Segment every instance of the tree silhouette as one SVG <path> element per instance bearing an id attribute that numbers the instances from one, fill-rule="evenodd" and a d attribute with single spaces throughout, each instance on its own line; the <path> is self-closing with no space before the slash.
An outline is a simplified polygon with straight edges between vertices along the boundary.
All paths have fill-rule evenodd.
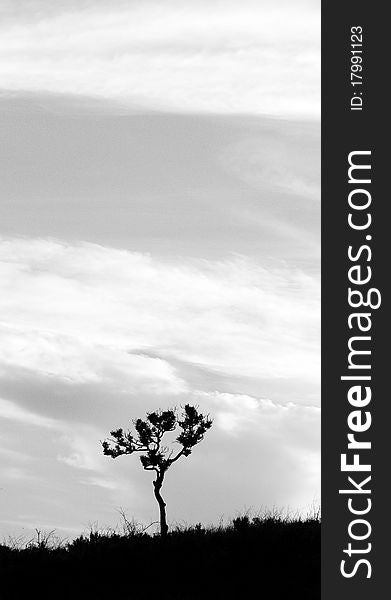
<path id="1" fill-rule="evenodd" d="M 125 431 L 121 428 L 110 432 L 112 438 L 101 442 L 104 454 L 113 458 L 136 452 L 141 452 L 140 460 L 144 470 L 155 471 L 156 477 L 153 482 L 154 494 L 159 506 L 161 535 L 165 537 L 168 531 L 166 512 L 166 504 L 161 495 L 161 490 L 166 472 L 170 466 L 182 456 L 190 456 L 193 447 L 203 439 L 206 432 L 212 425 L 212 420 L 209 416 L 199 413 L 196 407 L 186 404 L 180 417 L 177 416 L 176 408 L 164 411 L 160 410 L 148 413 L 146 420 L 136 419 L 133 422 L 137 434 L 133 435 L 130 431 Z M 173 432 L 178 426 L 181 431 L 174 441 L 182 447 L 175 455 L 173 449 L 162 445 L 163 436 L 168 432 Z"/>

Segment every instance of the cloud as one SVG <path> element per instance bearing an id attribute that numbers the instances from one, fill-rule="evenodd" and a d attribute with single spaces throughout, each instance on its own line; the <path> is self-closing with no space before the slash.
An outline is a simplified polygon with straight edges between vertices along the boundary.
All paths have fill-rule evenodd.
<path id="1" fill-rule="evenodd" d="M 193 402 L 214 416 L 214 425 L 207 439 L 167 477 L 166 490 L 170 519 L 214 521 L 249 506 L 288 504 L 305 508 L 319 490 L 319 409 L 313 405 L 319 403 L 319 278 L 313 261 L 308 268 L 308 248 L 318 246 L 317 168 L 313 157 L 319 148 L 316 125 L 305 120 L 319 115 L 319 4 L 312 1 L 286 2 L 219 0 L 148 2 L 111 0 L 27 1 L 3 2 L 0 29 L 0 74 L 5 95 L 12 96 L 6 123 L 13 141 L 4 159 L 12 164 L 5 223 L 14 217 L 14 230 L 32 236 L 0 238 L 0 350 L 0 416 L 2 420 L 0 454 L 8 462 L 1 474 L 0 511 L 4 527 L 51 526 L 76 534 L 92 520 L 112 523 L 115 506 L 125 506 L 129 515 L 149 522 L 157 519 L 150 474 L 143 472 L 137 459 L 110 460 L 102 455 L 99 440 L 149 409 Z M 258 118 L 264 114 L 305 117 L 301 122 Z M 70 241 L 87 236 L 103 245 Z M 54 233 L 60 240 L 32 237 Z M 131 250 L 113 249 L 111 242 Z"/>
<path id="2" fill-rule="evenodd" d="M 278 453 L 289 447 L 289 451 L 308 451 L 317 455 L 319 451 L 320 406 L 305 406 L 291 402 L 284 404 L 279 403 L 266 398 L 259 398 L 243 394 L 224 393 L 216 391 L 214 392 L 196 392 L 194 398 L 207 410 L 211 410 L 215 420 L 215 426 L 226 436 L 240 445 L 246 436 L 256 436 L 263 440 L 273 440 L 270 449 L 270 453 Z"/>
<path id="3" fill-rule="evenodd" d="M 199 404 L 200 408 L 213 414 L 215 422 L 205 441 L 196 448 L 189 459 L 182 459 L 166 477 L 165 497 L 168 502 L 170 519 L 192 521 L 215 522 L 222 516 L 234 516 L 236 511 L 274 506 L 297 508 L 305 511 L 319 492 L 320 460 L 319 438 L 320 410 L 309 406 L 285 405 L 246 395 L 211 392 L 207 393 L 194 390 L 190 398 Z M 141 469 L 138 457 L 126 457 L 113 461 L 102 455 L 98 440 L 103 437 L 101 428 L 95 425 L 96 415 L 92 412 L 89 426 L 51 419 L 49 430 L 46 422 L 37 414 L 8 401 L 5 405 L 10 422 L 13 418 L 17 434 L 8 439 L 7 466 L 0 470 L 4 492 L 1 496 L 3 530 L 42 526 L 47 522 L 56 523 L 56 528 L 69 534 L 79 531 L 94 519 L 101 524 L 116 523 L 115 507 L 124 506 L 127 514 L 147 523 L 156 520 L 156 511 L 151 486 L 151 477 Z M 29 467 L 21 465 L 19 456 L 12 456 L 12 450 L 18 446 L 22 434 Z M 116 411 L 107 403 L 104 413 L 105 422 L 114 420 Z M 29 484 L 28 492 L 20 493 L 27 480 Z M 31 419 L 38 427 L 30 428 Z"/>
<path id="4" fill-rule="evenodd" d="M 55 429 L 58 427 L 58 423 L 52 419 L 32 412 L 24 409 L 12 402 L 6 399 L 0 398 L 0 418 L 7 419 L 32 426 L 40 427 L 50 429 Z"/>
<path id="5" fill-rule="evenodd" d="M 320 74 L 320 12 L 318 3 L 300 2 L 275 4 L 268 2 L 245 1 L 185 3 L 169 2 L 87 3 L 63 5 L 56 11 L 50 9 L 31 14 L 29 20 L 8 9 L 8 18 L 4 19 L 0 37 L 1 75 L 4 89 L 14 91 L 44 91 L 58 93 L 70 93 L 107 98 L 126 106 L 148 106 L 188 112 L 199 111 L 224 113 L 287 114 L 319 116 Z"/>
<path id="6" fill-rule="evenodd" d="M 3 342 L 0 367 L 13 366 L 71 381 L 116 381 L 129 389 L 179 394 L 187 391 L 186 383 L 174 365 L 175 359 L 213 372 L 242 377 L 283 379 L 295 377 L 310 382 L 319 381 L 319 287 L 317 279 L 297 270 L 267 269 L 242 257 L 225 261 L 163 261 L 147 255 L 112 249 L 86 243 L 71 245 L 53 241 L 12 239 L 1 243 L 3 292 L 0 305 L 5 323 L 0 331 Z"/>
<path id="7" fill-rule="evenodd" d="M 86 243 L 70 244 L 54 240 L 13 238 L 1 241 L 1 335 L 0 376 L 2 431 L 0 449 L 8 464 L 2 475 L 4 528 L 19 515 L 29 513 L 28 523 L 42 524 L 42 510 L 48 523 L 62 522 L 69 532 L 82 527 L 94 516 L 101 522 L 113 522 L 113 506 L 124 506 L 130 514 L 147 522 L 156 520 L 150 477 L 142 471 L 138 460 L 110 460 L 101 453 L 99 441 L 107 436 L 111 427 L 124 426 L 149 409 L 193 402 L 216 419 L 208 439 L 166 479 L 171 519 L 215 521 L 223 514 L 230 515 L 246 506 L 289 505 L 305 509 L 319 491 L 319 409 L 310 404 L 319 402 L 319 281 L 297 269 L 265 266 L 240 256 L 221 261 L 179 258 L 170 260 Z M 29 477 L 29 493 L 20 493 Z M 27 522 L 20 516 L 20 526 Z"/>
<path id="8" fill-rule="evenodd" d="M 264 398 L 258 398 L 246 395 L 214 392 L 194 395 L 203 410 L 210 410 L 216 419 L 206 442 L 196 449 L 188 462 L 181 464 L 178 468 L 184 492 L 179 494 L 172 483 L 167 492 L 174 503 L 174 509 L 180 513 L 180 503 L 189 503 L 188 499 L 194 493 L 197 497 L 197 506 L 188 506 L 188 514 L 195 520 L 198 514 L 207 514 L 207 505 L 215 506 L 215 516 L 232 516 L 234 510 L 240 511 L 249 508 L 255 510 L 273 506 L 297 508 L 305 512 L 319 494 L 320 484 L 320 450 L 319 445 L 320 423 L 320 408 L 293 404 L 283 405 Z"/>
<path id="9" fill-rule="evenodd" d="M 3 234 L 90 241 L 108 246 L 173 257 L 180 255 L 223 259 L 235 252 L 263 261 L 270 257 L 275 262 L 281 259 L 293 265 L 319 267 L 320 241 L 320 207 L 317 195 L 320 177 L 320 133 L 318 124 L 253 116 L 191 115 L 148 112 L 130 115 L 96 114 L 87 103 L 79 115 L 75 97 L 49 97 L 43 94 L 1 101 L 0 122 L 4 143 L 0 148 L 0 163 L 4 165 L 2 182 L 3 200 L 0 204 L 0 218 Z"/>
<path id="10" fill-rule="evenodd" d="M 31 410 L 27 409 L 13 401 L 2 398 L 0 398 L 0 417 L 11 422 L 21 430 L 26 429 L 28 434 L 31 427 L 46 430 L 53 432 L 52 439 L 56 439 L 57 443 L 61 446 L 66 448 L 66 454 L 57 454 L 57 460 L 76 468 L 81 469 L 93 470 L 97 471 L 101 470 L 101 462 L 97 456 L 97 446 L 98 432 L 96 428 L 83 424 L 75 425 L 59 419 L 48 417 Z M 4 448 L 3 451 L 13 460 L 28 459 L 28 455 L 23 454 L 15 449 L 8 449 Z M 19 467 L 13 470 L 23 473 Z M 16 440 L 18 444 L 20 440 Z"/>
<path id="11" fill-rule="evenodd" d="M 260 137 L 253 131 L 245 136 L 240 140 L 227 146 L 222 153 L 220 161 L 227 172 L 233 172 L 239 177 L 257 189 L 268 189 L 270 194 L 274 193 L 278 190 L 287 193 L 289 198 L 296 196 L 295 209 L 299 207 L 299 200 L 303 198 L 306 202 L 306 211 L 315 210 L 318 218 L 320 195 L 320 163 L 319 142 L 320 132 L 318 124 L 300 123 L 283 123 L 281 129 L 275 128 L 271 120 Z M 294 145 L 295 138 L 301 140 Z M 285 124 L 285 132 L 281 131 Z M 303 218 L 309 217 L 304 214 Z"/>

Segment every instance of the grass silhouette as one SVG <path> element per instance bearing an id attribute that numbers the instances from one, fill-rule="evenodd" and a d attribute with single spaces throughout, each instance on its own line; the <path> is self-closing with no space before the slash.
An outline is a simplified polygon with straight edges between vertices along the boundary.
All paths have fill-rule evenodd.
<path id="1" fill-rule="evenodd" d="M 18 600 L 37 592 L 38 598 L 85 599 L 112 598 L 150 600 L 194 600 L 234 598 L 240 600 L 250 598 L 269 600 L 294 598 L 299 596 L 301 600 L 314 600 L 320 598 L 320 517 L 315 513 L 304 518 L 284 516 L 276 512 L 254 517 L 239 516 L 225 525 L 206 527 L 201 525 L 176 527 L 165 537 L 150 534 L 134 522 L 124 519 L 122 530 L 93 530 L 69 542 L 62 542 L 49 534 L 37 533 L 37 537 L 26 544 L 8 542 L 0 546 L 1 598 L 5 600 Z"/>

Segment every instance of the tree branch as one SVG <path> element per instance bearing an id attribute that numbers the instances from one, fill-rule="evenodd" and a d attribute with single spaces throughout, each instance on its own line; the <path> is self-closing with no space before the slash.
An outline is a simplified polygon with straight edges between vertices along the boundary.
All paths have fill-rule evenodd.
<path id="1" fill-rule="evenodd" d="M 171 459 L 170 457 L 169 461 L 170 465 L 179 459 L 184 453 L 185 448 L 182 448 L 180 452 L 178 452 L 178 453 L 175 457 Z"/>
<path id="2" fill-rule="evenodd" d="M 144 467 L 143 466 L 144 470 L 149 470 L 153 471 L 152 470 L 156 472 L 158 474 L 159 474 L 159 470 L 155 467 L 154 466 L 150 466 L 148 467 Z"/>

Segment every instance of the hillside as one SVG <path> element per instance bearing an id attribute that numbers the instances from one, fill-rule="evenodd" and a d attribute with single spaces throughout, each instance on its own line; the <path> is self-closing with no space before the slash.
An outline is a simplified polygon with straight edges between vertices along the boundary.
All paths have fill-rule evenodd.
<path id="1" fill-rule="evenodd" d="M 250 519 L 246 516 L 235 519 L 227 526 L 204 528 L 199 524 L 193 527 L 179 528 L 170 532 L 165 540 L 130 528 L 127 532 L 92 532 L 87 536 L 83 535 L 68 544 L 52 545 L 41 539 L 24 547 L 0 546 L 1 598 L 5 600 L 18 600 L 33 594 L 40 598 L 83 599 L 113 598 L 149 600 L 162 599 L 166 600 L 244 599 L 248 598 L 273 599 L 298 597 L 302 600 L 314 600 L 320 598 L 320 521 L 317 517 L 292 519 L 275 516 Z"/>

